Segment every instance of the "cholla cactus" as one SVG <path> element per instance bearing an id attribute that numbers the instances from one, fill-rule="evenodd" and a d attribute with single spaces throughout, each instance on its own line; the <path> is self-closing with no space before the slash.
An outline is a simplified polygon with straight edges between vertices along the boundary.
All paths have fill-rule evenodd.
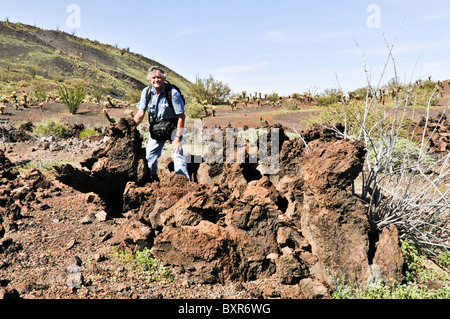
<path id="1" fill-rule="evenodd" d="M 243 103 L 244 103 L 244 107 L 247 107 L 249 102 L 249 98 L 247 97 L 248 98 L 244 98 Z"/>
<path id="2" fill-rule="evenodd" d="M 102 114 L 104 114 L 108 121 L 112 124 L 116 123 L 116 121 L 112 118 L 109 116 L 107 109 L 103 109 L 102 112 Z"/>
<path id="3" fill-rule="evenodd" d="M 228 106 L 229 105 L 231 108 L 233 112 L 235 108 L 236 108 L 237 102 L 235 99 L 229 100 L 231 99 L 227 99 L 226 101 Z"/>
<path id="4" fill-rule="evenodd" d="M 16 92 L 15 91 L 11 93 L 10 98 L 12 100 L 16 103 L 18 103 L 17 96 Z"/>
<path id="5" fill-rule="evenodd" d="M 25 108 L 29 107 L 28 106 L 28 102 L 27 100 L 28 96 L 27 93 L 23 93 L 23 94 L 20 100 L 20 104 Z"/>
<path id="6" fill-rule="evenodd" d="M 110 96 L 109 95 L 106 97 L 107 101 L 102 104 L 107 108 L 113 108 L 115 105 L 112 100 Z"/>

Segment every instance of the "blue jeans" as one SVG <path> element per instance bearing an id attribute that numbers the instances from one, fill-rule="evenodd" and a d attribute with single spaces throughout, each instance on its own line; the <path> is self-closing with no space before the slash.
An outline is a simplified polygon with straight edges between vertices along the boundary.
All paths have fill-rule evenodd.
<path id="1" fill-rule="evenodd" d="M 147 146 L 146 152 L 146 156 L 148 164 L 150 170 L 150 174 L 153 178 L 153 176 L 157 175 L 157 171 L 158 159 L 161 155 L 162 150 L 164 146 L 165 142 L 161 142 L 153 139 L 149 136 L 149 140 Z M 172 152 L 172 157 L 174 164 L 174 170 L 176 174 L 184 175 L 189 181 L 189 175 L 187 167 L 186 159 L 183 153 L 183 151 L 181 148 L 180 152 Z"/>

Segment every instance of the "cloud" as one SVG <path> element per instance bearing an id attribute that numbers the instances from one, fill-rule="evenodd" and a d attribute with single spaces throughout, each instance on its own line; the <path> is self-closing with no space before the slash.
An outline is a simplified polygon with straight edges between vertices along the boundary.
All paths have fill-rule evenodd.
<path id="1" fill-rule="evenodd" d="M 263 61 L 265 62 L 260 62 L 255 64 L 243 65 L 235 65 L 220 67 L 213 72 L 215 75 L 215 73 L 220 74 L 235 74 L 258 70 L 265 68 L 268 64 L 268 62 Z"/>
<path id="2" fill-rule="evenodd" d="M 175 35 L 176 38 L 183 37 L 191 34 L 200 32 L 201 30 L 197 28 L 185 28 L 178 30 L 176 34 Z"/>
<path id="3" fill-rule="evenodd" d="M 441 15 L 437 14 L 428 14 L 430 15 L 425 15 L 421 18 L 424 20 L 433 21 L 438 20 L 442 20 L 445 18 Z"/>
<path id="4" fill-rule="evenodd" d="M 269 30 L 271 31 L 266 31 L 262 36 L 263 39 L 274 43 L 280 43 L 285 42 L 291 38 L 292 40 L 292 37 L 289 37 L 285 32 L 277 30 Z"/>

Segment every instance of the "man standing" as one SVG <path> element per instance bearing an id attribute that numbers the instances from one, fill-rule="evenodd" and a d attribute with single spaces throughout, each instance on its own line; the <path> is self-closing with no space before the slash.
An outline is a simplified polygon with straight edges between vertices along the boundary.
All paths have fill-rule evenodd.
<path id="1" fill-rule="evenodd" d="M 183 175 L 189 180 L 189 176 L 187 168 L 186 159 L 183 154 L 182 145 L 183 134 L 185 122 L 185 113 L 183 100 L 179 92 L 168 84 L 165 80 L 165 74 L 163 69 L 154 65 L 147 71 L 147 78 L 151 85 L 142 91 L 140 102 L 137 106 L 138 110 L 134 118 L 138 126 L 142 121 L 147 110 L 152 124 L 164 120 L 172 120 L 176 125 L 176 130 L 170 139 L 172 146 L 172 157 L 174 164 L 175 173 Z M 150 171 L 151 181 L 157 180 L 157 161 L 160 156 L 166 140 L 155 140 L 150 134 L 146 152 L 146 156 Z M 151 94 L 147 94 L 147 89 L 151 90 Z"/>

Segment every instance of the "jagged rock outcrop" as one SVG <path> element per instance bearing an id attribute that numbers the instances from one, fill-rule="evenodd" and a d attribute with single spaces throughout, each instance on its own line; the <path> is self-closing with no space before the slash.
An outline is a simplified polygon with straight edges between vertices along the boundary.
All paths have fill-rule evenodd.
<path id="1" fill-rule="evenodd" d="M 196 182 L 188 181 L 183 177 L 164 169 L 158 171 L 160 182 L 144 183 L 142 142 L 132 122 L 121 120 L 118 125 L 111 127 L 111 142 L 103 149 L 95 151 L 92 157 L 81 164 L 87 169 L 80 170 L 66 166 L 59 168 L 59 179 L 80 190 L 96 192 L 110 206 L 120 204 L 127 219 L 112 238 L 110 243 L 128 246 L 133 249 L 150 248 L 153 255 L 161 262 L 179 267 L 201 282 L 206 283 L 253 280 L 275 276 L 282 284 L 299 285 L 304 294 L 314 298 L 327 298 L 326 288 L 331 286 L 330 272 L 360 281 L 401 274 L 402 261 L 395 228 L 380 235 L 378 244 L 369 234 L 371 230 L 365 207 L 352 192 L 352 183 L 362 170 L 365 152 L 362 144 L 349 142 L 336 137 L 334 132 L 317 126 L 305 132 L 302 139 L 287 139 L 283 133 L 280 155 L 279 169 L 275 174 L 265 175 L 258 172 L 257 165 L 246 163 L 201 163 L 196 169 Z M 369 251 L 369 247 L 375 247 L 375 252 Z"/>
<path id="2" fill-rule="evenodd" d="M 100 148 L 94 151 L 91 157 L 81 162 L 82 169 L 76 168 L 69 164 L 55 167 L 57 174 L 57 178 L 63 183 L 83 192 L 93 192 L 98 194 L 112 213 L 122 212 L 123 200 L 123 193 L 127 183 L 132 181 L 142 185 L 148 177 L 148 167 L 145 158 L 145 152 L 142 146 L 142 139 L 134 121 L 130 118 L 122 118 L 117 124 L 110 126 L 105 134 L 109 139 L 104 148 Z"/>
<path id="3" fill-rule="evenodd" d="M 394 225 L 391 225 L 383 229 L 376 244 L 376 251 L 373 260 L 371 276 L 371 281 L 376 283 L 376 279 L 391 278 L 400 282 L 404 280 L 404 276 L 402 272 L 404 261 L 401 250 L 399 241 L 398 230 Z"/>
<path id="4" fill-rule="evenodd" d="M 365 207 L 352 193 L 351 184 L 361 171 L 364 158 L 364 146 L 359 143 L 352 143 L 342 140 L 335 140 L 330 142 L 322 142 L 316 141 L 309 143 L 311 151 L 303 156 L 301 166 L 304 183 L 304 197 L 301 218 L 301 230 L 305 237 L 311 244 L 311 252 L 321 261 L 315 267 L 314 271 L 322 281 L 327 272 L 337 272 L 350 278 L 363 281 L 368 277 L 368 267 L 369 235 L 370 227 Z"/>

